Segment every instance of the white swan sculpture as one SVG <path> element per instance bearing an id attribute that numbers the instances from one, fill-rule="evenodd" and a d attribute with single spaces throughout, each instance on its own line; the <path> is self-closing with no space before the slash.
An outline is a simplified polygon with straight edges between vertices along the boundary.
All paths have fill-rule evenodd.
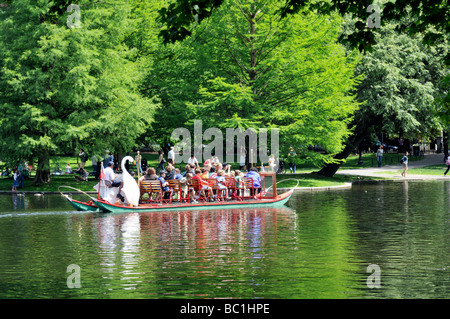
<path id="1" fill-rule="evenodd" d="M 134 160 L 131 156 L 127 156 L 122 159 L 121 164 L 123 174 L 116 175 L 116 180 L 120 181 L 121 179 L 123 182 L 123 186 L 121 192 L 125 199 L 124 204 L 129 204 L 134 206 L 138 206 L 139 202 L 140 195 L 140 191 L 136 181 L 128 172 L 125 168 L 125 164 L 127 160 L 134 161 Z M 121 202 L 116 196 L 118 192 L 118 187 L 111 188 L 105 187 L 103 183 L 100 190 L 100 196 L 105 200 L 111 203 Z M 94 190 L 98 191 L 99 184 L 94 186 Z"/>
<path id="2" fill-rule="evenodd" d="M 123 186 L 121 190 L 122 195 L 123 195 L 129 204 L 134 206 L 138 206 L 139 202 L 140 194 L 140 190 L 138 185 L 135 179 L 128 172 L 125 167 L 126 161 L 134 162 L 134 160 L 131 156 L 127 156 L 122 159 L 121 163 L 122 173 Z"/>

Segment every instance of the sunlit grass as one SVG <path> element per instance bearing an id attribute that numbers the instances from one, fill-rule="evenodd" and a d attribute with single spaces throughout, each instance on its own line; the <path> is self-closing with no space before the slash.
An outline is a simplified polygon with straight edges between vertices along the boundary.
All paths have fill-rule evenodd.
<path id="1" fill-rule="evenodd" d="M 430 165 L 432 166 L 428 166 L 420 168 L 409 168 L 407 172 L 407 174 L 420 175 L 428 175 L 439 176 L 443 175 L 448 166 L 445 165 Z M 376 174 L 391 175 L 399 175 L 403 172 L 403 168 L 393 171 L 379 171 L 375 172 Z"/>

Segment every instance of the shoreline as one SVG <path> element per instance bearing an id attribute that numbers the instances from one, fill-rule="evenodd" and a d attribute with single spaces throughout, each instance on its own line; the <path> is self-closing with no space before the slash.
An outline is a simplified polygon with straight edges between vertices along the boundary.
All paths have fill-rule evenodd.
<path id="1" fill-rule="evenodd" d="M 413 176 L 415 177 L 395 178 L 390 179 L 368 180 L 357 180 L 350 182 L 346 182 L 342 185 L 327 186 L 311 187 L 295 187 L 293 191 L 316 191 L 348 189 L 355 185 L 370 184 L 374 184 L 390 182 L 402 182 L 409 181 L 413 182 L 434 181 L 450 181 L 450 176 L 446 177 L 428 175 L 424 175 L 428 177 L 421 177 Z M 0 195 L 15 195 L 13 194 L 22 195 L 48 195 L 69 194 L 76 193 L 76 191 L 66 191 L 62 192 L 56 191 L 28 191 L 24 190 L 10 191 L 0 190 Z M 281 187 L 276 190 L 283 191 L 288 191 L 293 188 L 289 188 Z M 85 193 L 93 195 L 97 194 L 97 191 L 84 191 Z"/>

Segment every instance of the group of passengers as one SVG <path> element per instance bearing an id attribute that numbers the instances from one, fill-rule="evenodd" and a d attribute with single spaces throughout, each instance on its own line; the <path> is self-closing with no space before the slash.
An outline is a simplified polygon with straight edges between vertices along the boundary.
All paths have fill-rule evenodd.
<path id="1" fill-rule="evenodd" d="M 179 169 L 174 167 L 170 161 L 164 170 L 160 171 L 158 176 L 155 169 L 151 167 L 147 169 L 145 175 L 141 176 L 139 181 L 152 180 L 160 180 L 165 199 L 170 198 L 170 185 L 168 180 L 180 180 L 180 188 L 183 198 L 189 197 L 191 202 L 196 203 L 199 196 L 206 198 L 213 202 L 217 200 L 218 196 L 224 199 L 230 199 L 235 195 L 243 195 L 245 191 L 244 182 L 244 177 L 252 178 L 255 194 L 250 194 L 253 196 L 261 189 L 261 178 L 256 168 L 252 167 L 246 174 L 240 170 L 231 170 L 231 167 L 226 163 L 220 163 L 217 157 L 206 160 L 201 168 L 193 155 L 188 163 L 185 167 L 184 173 Z M 216 179 L 218 188 L 215 194 L 212 187 L 207 179 Z M 192 180 L 198 180 L 199 189 L 195 189 L 190 186 Z M 234 183 L 233 187 L 228 187 L 231 179 Z"/>

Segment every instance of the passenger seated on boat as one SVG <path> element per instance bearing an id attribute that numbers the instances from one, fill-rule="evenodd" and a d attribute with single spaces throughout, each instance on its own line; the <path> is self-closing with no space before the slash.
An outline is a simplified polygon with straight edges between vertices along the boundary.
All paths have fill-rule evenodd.
<path id="1" fill-rule="evenodd" d="M 174 171 L 174 167 L 170 165 L 170 162 L 167 166 L 165 172 L 166 170 L 166 175 L 165 179 L 170 180 L 175 179 L 174 177 L 175 173 Z"/>
<path id="2" fill-rule="evenodd" d="M 208 164 L 204 166 L 204 170 L 206 170 L 207 174 L 206 173 L 207 177 L 204 178 L 209 178 L 209 176 L 211 172 L 211 166 L 212 165 Z"/>
<path id="3" fill-rule="evenodd" d="M 123 202 L 125 198 L 120 193 L 123 186 L 123 181 L 116 181 L 115 178 L 116 177 L 113 170 L 114 164 L 113 160 L 108 163 L 108 167 L 104 170 L 105 178 L 103 179 L 107 187 L 119 187 L 118 192 L 116 196 L 118 198 Z"/>
<path id="4" fill-rule="evenodd" d="M 222 169 L 224 170 L 226 176 L 227 174 L 228 176 L 227 171 L 229 169 L 230 165 L 226 163 L 223 163 L 223 165 Z"/>
<path id="5" fill-rule="evenodd" d="M 228 196 L 231 197 L 235 197 L 236 193 L 235 180 L 235 171 L 230 171 L 229 176 L 225 175 L 225 177 L 228 189 Z"/>
<path id="6" fill-rule="evenodd" d="M 198 191 L 200 192 L 203 197 L 209 197 L 204 195 L 206 190 L 208 192 L 210 201 L 214 201 L 214 195 L 212 189 L 208 184 L 208 183 L 201 178 L 201 175 L 202 171 L 198 168 L 195 170 L 196 174 L 193 178 L 194 179 L 198 180 L 199 185 L 200 187 Z"/>
<path id="7" fill-rule="evenodd" d="M 213 167 L 211 167 L 210 171 L 211 175 L 210 173 L 209 178 L 216 178 L 217 176 L 216 169 L 213 165 Z"/>
<path id="8" fill-rule="evenodd" d="M 235 170 L 235 182 L 236 192 L 236 196 L 243 196 L 245 191 L 245 185 L 243 181 L 244 175 L 240 170 Z"/>
<path id="9" fill-rule="evenodd" d="M 251 195 L 253 196 L 254 195 L 258 194 L 261 190 L 261 178 L 255 167 L 252 167 L 246 175 L 247 178 L 252 178 L 253 182 L 253 187 Z M 253 190 L 255 190 L 255 194 L 253 194 Z"/>
<path id="10" fill-rule="evenodd" d="M 154 168 L 150 167 L 146 170 L 146 174 L 141 177 L 140 177 L 139 181 L 148 180 L 157 180 L 158 178 L 158 177 Z"/>
<path id="11" fill-rule="evenodd" d="M 215 179 L 217 180 L 218 184 L 219 191 L 221 192 L 220 197 L 227 197 L 227 188 L 225 184 L 225 171 L 223 170 L 219 170 Z M 219 194 L 218 195 L 219 197 Z"/>
<path id="12" fill-rule="evenodd" d="M 174 170 L 175 174 L 174 179 L 179 180 L 181 180 L 183 177 L 181 173 L 180 174 L 180 169 L 176 169 Z"/>
<path id="13" fill-rule="evenodd" d="M 222 169 L 223 169 L 223 165 L 219 162 L 217 162 L 215 166 L 215 171 L 217 172 Z"/>
<path id="14" fill-rule="evenodd" d="M 192 174 L 190 166 L 188 163 L 185 167 L 185 170 L 182 174 L 183 177 L 186 177 L 187 173 L 190 173 L 191 172 Z"/>
<path id="15" fill-rule="evenodd" d="M 188 193 L 189 193 L 189 197 L 191 202 L 196 203 L 198 203 L 195 198 L 195 191 L 193 188 L 189 188 L 189 183 L 193 176 L 191 173 L 187 173 L 186 176 L 187 177 L 182 177 L 180 180 L 180 188 L 182 193 L 182 197 L 183 199 L 187 198 Z"/>
<path id="16" fill-rule="evenodd" d="M 203 168 L 202 170 L 201 177 L 203 179 L 207 179 L 209 177 L 208 170 L 207 168 Z"/>
<path id="17" fill-rule="evenodd" d="M 160 175 L 158 178 L 159 182 L 160 180 L 162 190 L 164 193 L 163 199 L 170 199 L 170 192 L 169 181 L 168 183 L 165 179 L 166 173 L 163 169 L 161 172 L 160 170 Z"/>

